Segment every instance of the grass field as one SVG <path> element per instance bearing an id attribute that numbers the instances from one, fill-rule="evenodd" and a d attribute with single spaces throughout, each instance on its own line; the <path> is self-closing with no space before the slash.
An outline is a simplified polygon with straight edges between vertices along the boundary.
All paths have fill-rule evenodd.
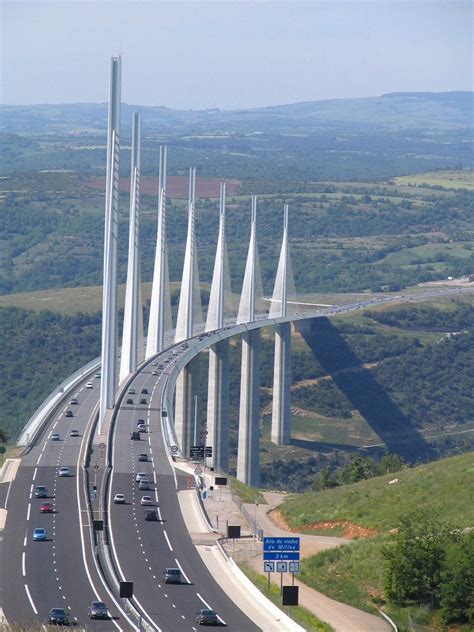
<path id="1" fill-rule="evenodd" d="M 421 174 L 397 177 L 393 180 L 398 184 L 404 185 L 421 186 L 425 185 L 434 186 L 439 186 L 448 189 L 465 189 L 474 190 L 474 170 L 443 170 L 441 171 L 429 172 Z"/>

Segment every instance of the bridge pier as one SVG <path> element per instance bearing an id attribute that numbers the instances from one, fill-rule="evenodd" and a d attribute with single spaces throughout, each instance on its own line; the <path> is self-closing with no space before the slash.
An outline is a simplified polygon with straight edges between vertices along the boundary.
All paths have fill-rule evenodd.
<path id="1" fill-rule="evenodd" d="M 209 348 L 208 398 L 207 411 L 207 428 L 208 432 L 206 444 L 213 447 L 213 455 L 207 462 L 217 470 L 227 472 L 228 468 L 229 422 L 229 341 L 225 338 Z"/>
<path id="2" fill-rule="evenodd" d="M 275 331 L 274 379 L 273 384 L 272 418 L 271 435 L 271 441 L 278 445 L 289 445 L 291 442 L 291 414 L 290 410 L 291 392 L 291 330 L 290 323 L 283 323 L 276 326 Z"/>
<path id="3" fill-rule="evenodd" d="M 260 481 L 259 454 L 259 430 L 260 396 L 259 390 L 260 382 L 259 376 L 260 364 L 260 339 L 258 330 L 247 331 L 242 336 L 242 356 L 239 425 L 238 440 L 237 479 L 250 486 L 258 486 Z"/>
<path id="4" fill-rule="evenodd" d="M 189 459 L 190 453 L 190 447 L 193 443 L 194 431 L 194 397 L 198 394 L 199 376 L 199 360 L 195 357 L 183 368 L 176 381 L 175 398 L 174 420 L 176 435 L 183 456 Z M 197 435 L 199 439 L 199 433 Z"/>

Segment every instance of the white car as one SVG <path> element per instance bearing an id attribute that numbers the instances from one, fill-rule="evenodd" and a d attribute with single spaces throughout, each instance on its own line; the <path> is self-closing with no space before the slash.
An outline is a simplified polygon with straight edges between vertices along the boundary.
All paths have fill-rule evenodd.
<path id="1" fill-rule="evenodd" d="M 153 499 L 149 496 L 146 495 L 141 497 L 140 504 L 143 506 L 149 506 L 153 504 L 152 500 Z"/>
<path id="2" fill-rule="evenodd" d="M 136 475 L 136 482 L 140 482 L 142 480 L 148 480 L 148 476 L 146 473 L 142 472 L 138 472 Z"/>
<path id="3" fill-rule="evenodd" d="M 86 385 L 86 389 L 93 389 L 93 385 L 92 382 L 88 382 Z"/>
<path id="4" fill-rule="evenodd" d="M 125 497 L 123 494 L 119 493 L 118 493 L 114 495 L 113 502 L 116 504 L 125 504 Z"/>
<path id="5" fill-rule="evenodd" d="M 59 474 L 58 472 L 59 477 L 67 477 L 71 474 L 69 472 L 69 468 L 65 466 L 63 466 L 59 468 Z"/>

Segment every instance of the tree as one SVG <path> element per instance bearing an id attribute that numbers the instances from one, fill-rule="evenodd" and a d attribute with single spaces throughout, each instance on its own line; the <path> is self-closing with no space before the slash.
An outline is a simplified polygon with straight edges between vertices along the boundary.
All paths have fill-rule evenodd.
<path id="1" fill-rule="evenodd" d="M 440 601 L 442 617 L 445 623 L 458 622 L 465 622 L 474 624 L 474 532 L 463 534 L 459 543 L 452 546 L 448 551 L 442 573 L 442 581 L 440 589 Z"/>
<path id="2" fill-rule="evenodd" d="M 412 515 L 402 518 L 398 532 L 395 537 L 393 542 L 383 548 L 382 553 L 387 562 L 384 586 L 387 597 L 396 603 L 403 604 L 411 601 L 420 604 L 429 602 L 433 608 L 439 603 L 439 593 L 443 565 L 447 552 L 448 546 L 459 540 L 460 534 L 459 530 L 432 518 L 426 512 L 418 512 Z"/>

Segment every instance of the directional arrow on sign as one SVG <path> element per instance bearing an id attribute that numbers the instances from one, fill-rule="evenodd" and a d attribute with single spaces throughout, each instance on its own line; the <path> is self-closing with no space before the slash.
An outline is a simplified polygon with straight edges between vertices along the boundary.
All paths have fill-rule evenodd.
<path id="1" fill-rule="evenodd" d="M 264 562 L 264 572 L 274 572 L 274 562 Z"/>

